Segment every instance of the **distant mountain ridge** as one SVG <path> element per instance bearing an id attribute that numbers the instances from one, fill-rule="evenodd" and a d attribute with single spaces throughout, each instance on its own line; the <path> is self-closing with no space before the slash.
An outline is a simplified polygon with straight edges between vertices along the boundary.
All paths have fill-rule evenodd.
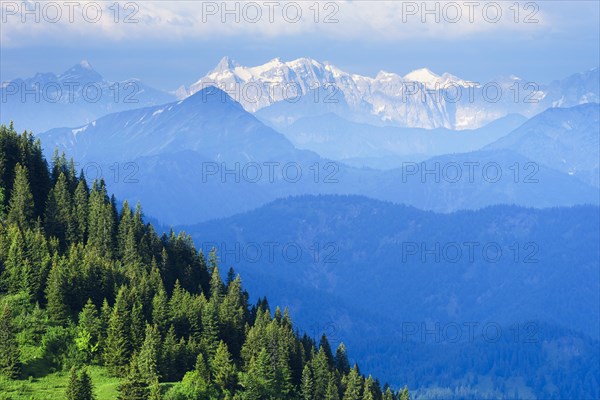
<path id="1" fill-rule="evenodd" d="M 359 352 L 355 355 L 365 369 L 394 383 L 409 378 L 419 390 L 439 383 L 438 375 L 487 391 L 483 378 L 478 386 L 472 375 L 503 377 L 507 367 L 501 365 L 525 354 L 532 360 L 547 360 L 518 372 L 510 369 L 512 375 L 521 375 L 528 384 L 510 383 L 502 396 L 497 394 L 490 398 L 507 398 L 517 386 L 520 393 L 528 386 L 536 391 L 534 398 L 550 398 L 547 391 L 554 391 L 532 378 L 543 369 L 554 369 L 553 377 L 546 376 L 544 381 L 570 386 L 587 379 L 588 369 L 567 366 L 566 362 L 582 362 L 597 366 L 600 316 L 600 285 L 598 281 L 599 245 L 598 207 L 549 208 L 544 210 L 503 205 L 446 214 L 438 214 L 358 196 L 300 196 L 275 201 L 255 210 L 230 217 L 181 228 L 191 234 L 197 246 L 206 250 L 215 247 L 220 251 L 222 263 L 233 263 L 249 284 L 250 293 L 260 290 L 276 301 L 289 304 L 301 327 L 325 326 Z M 547 324 L 557 325 L 576 334 L 590 336 L 595 342 L 580 351 L 582 343 L 564 341 L 565 331 L 557 335 Z M 286 258 L 283 249 L 287 243 L 303 249 L 298 259 Z M 565 354 L 565 363 L 551 361 L 550 345 Z M 418 363 L 406 364 L 416 346 L 424 358 Z M 479 362 L 458 361 L 462 351 L 470 351 Z M 263 243 L 276 243 L 273 259 Z M 489 340 L 494 329 L 501 329 L 500 340 Z M 534 328 L 534 342 L 525 341 L 528 336 L 513 336 L 531 334 L 527 327 Z M 569 390 L 562 387 L 559 398 L 568 398 Z M 481 337 L 485 326 L 491 327 L 487 339 Z M 468 334 L 466 324 L 472 324 L 474 340 Z M 466 398 L 446 394 L 443 398 Z M 423 331 L 425 322 L 429 333 Z"/>
<path id="2" fill-rule="evenodd" d="M 583 181 L 596 187 L 600 187 L 600 152 L 600 105 L 596 103 L 590 103 L 568 108 L 552 108 L 534 117 L 509 134 L 488 145 L 484 149 L 488 150 L 501 149 L 508 149 L 549 167 L 577 177 Z"/>
<path id="3" fill-rule="evenodd" d="M 167 92 L 149 87 L 136 78 L 114 83 L 105 79 L 85 59 L 61 74 L 39 73 L 30 78 L 2 82 L 0 93 L 2 100 L 0 123 L 8 124 L 12 118 L 18 130 L 23 121 L 28 120 L 27 129 L 38 132 L 58 127 L 82 125 L 109 113 L 166 103 L 189 96 L 210 85 L 214 85 L 226 91 L 248 111 L 253 113 L 264 122 L 277 129 L 291 125 L 299 119 L 333 113 L 352 122 L 383 126 L 418 128 L 475 129 L 510 114 L 520 114 L 530 117 L 551 107 L 567 107 L 599 101 L 599 67 L 545 84 L 532 82 L 513 76 L 496 79 L 492 82 L 475 82 L 447 73 L 439 75 L 426 68 L 415 70 L 404 75 L 383 71 L 372 77 L 345 72 L 331 63 L 305 58 L 285 62 L 278 58 L 256 67 L 243 67 L 225 56 L 214 69 L 188 87 L 182 86 L 175 91 Z"/>
<path id="4" fill-rule="evenodd" d="M 257 113 L 277 127 L 295 122 L 298 116 L 305 117 L 315 113 L 306 103 L 314 102 L 326 111 L 332 107 L 326 100 L 336 100 L 339 104 L 336 111 L 339 115 L 355 122 L 392 125 L 408 127 L 461 129 L 476 128 L 508 114 L 516 113 L 531 116 L 550 107 L 567 107 L 590 102 L 598 102 L 600 98 L 598 86 L 599 67 L 595 69 L 544 85 L 512 76 L 491 82 L 474 82 L 460 78 L 448 73 L 438 75 L 426 68 L 413 71 L 403 76 L 382 70 L 374 77 L 348 73 L 327 62 L 320 62 L 310 58 L 302 58 L 285 62 L 277 57 L 262 65 L 251 67 L 242 66 L 225 56 L 216 67 L 185 90 L 180 89 L 179 96 L 184 97 L 210 85 L 215 85 L 228 92 L 250 112 Z M 284 105 L 271 114 L 269 108 L 280 103 Z M 300 95 L 310 97 L 307 101 L 297 101 Z M 325 96 L 318 96 L 319 91 L 325 92 Z"/>
<path id="5" fill-rule="evenodd" d="M 174 96 L 168 93 L 151 87 L 136 79 L 130 79 L 118 82 L 109 81 L 96 71 L 88 61 L 84 60 L 60 74 L 50 73 L 37 73 L 33 77 L 3 82 L 0 88 L 0 96 L 2 103 L 0 115 L 0 123 L 7 124 L 12 120 L 16 129 L 28 129 L 35 133 L 58 127 L 80 125 L 94 120 L 108 113 L 165 103 L 174 100 Z"/>
<path id="6" fill-rule="evenodd" d="M 214 87 L 209 87 L 183 100 L 160 105 L 110 114 L 83 126 L 54 129 L 40 134 L 46 154 L 50 157 L 55 147 L 94 170 L 86 173 L 93 179 L 100 171 L 107 180 L 108 187 L 119 197 L 143 202 L 148 213 L 162 223 L 193 223 L 250 210 L 282 197 L 306 194 L 356 194 L 442 212 L 450 212 L 461 209 L 475 209 L 493 204 L 515 204 L 534 207 L 568 206 L 578 204 L 598 204 L 597 189 L 553 167 L 532 165 L 532 160 L 509 149 L 499 149 L 440 155 L 418 163 L 411 163 L 386 171 L 354 167 L 323 157 L 312 151 L 298 149 L 283 135 L 262 123 L 225 93 Z M 487 172 L 499 173 L 498 179 L 490 179 Z M 337 140 L 344 143 L 345 138 L 341 136 Z M 457 181 L 452 177 L 459 172 Z"/>

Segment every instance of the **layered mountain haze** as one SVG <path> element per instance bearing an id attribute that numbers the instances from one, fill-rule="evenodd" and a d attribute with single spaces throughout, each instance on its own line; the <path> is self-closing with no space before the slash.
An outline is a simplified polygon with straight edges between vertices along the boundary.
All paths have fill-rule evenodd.
<path id="1" fill-rule="evenodd" d="M 274 202 L 250 212 L 185 228 L 205 251 L 215 246 L 219 250 L 224 263 L 235 264 L 250 283 L 250 291 L 264 290 L 272 300 L 289 304 L 303 327 L 330 325 L 330 337 L 341 338 L 358 351 L 365 369 L 393 383 L 409 379 L 415 389 L 426 392 L 436 386 L 462 386 L 481 393 L 456 394 L 448 393 L 438 398 L 448 399 L 483 398 L 508 371 L 523 381 L 505 381 L 504 393 L 523 392 L 526 398 L 552 398 L 552 391 L 563 393 L 581 389 L 589 371 L 598 369 L 597 341 L 600 316 L 598 269 L 600 240 L 597 223 L 599 208 L 590 206 L 541 210 L 508 206 L 496 206 L 474 211 L 438 214 L 355 196 L 303 196 Z M 302 249 L 298 256 L 287 257 L 283 250 L 287 243 Z M 515 363 L 516 356 L 527 359 L 527 367 Z M 276 243 L 275 251 L 268 252 L 265 243 Z M 563 355 L 563 362 L 556 362 L 554 350 Z M 467 353 L 474 358 L 472 362 L 460 362 Z M 500 337 L 490 340 L 495 329 L 500 329 Z M 418 363 L 408 362 L 415 357 L 420 358 Z M 506 397 L 497 393 L 489 398 Z"/>
<path id="2" fill-rule="evenodd" d="M 441 212 L 478 208 L 494 204 L 515 204 L 534 207 L 566 206 L 598 202 L 596 189 L 574 177 L 548 166 L 535 164 L 527 158 L 509 149 L 464 152 L 468 147 L 468 135 L 479 135 L 482 145 L 502 135 L 493 126 L 486 132 L 433 132 L 418 130 L 409 135 L 398 132 L 404 138 L 393 138 L 394 132 L 386 132 L 387 138 L 409 149 L 418 149 L 423 145 L 433 151 L 442 151 L 444 143 L 462 153 L 440 155 L 417 163 L 413 161 L 395 161 L 397 168 L 385 171 L 355 167 L 323 157 L 312 151 L 298 149 L 283 135 L 263 124 L 224 92 L 214 87 L 209 87 L 183 100 L 163 105 L 111 114 L 83 126 L 50 130 L 40 135 L 45 145 L 46 154 L 50 157 L 55 147 L 78 160 L 85 167 L 92 167 L 95 177 L 104 176 L 111 190 L 119 197 L 144 202 L 147 213 L 162 222 L 178 224 L 203 221 L 210 218 L 224 217 L 255 208 L 282 197 L 305 194 L 357 194 Z M 351 139 L 341 131 L 334 139 L 333 147 L 348 143 Z M 508 127 L 521 121 L 517 116 L 497 125 Z M 453 134 L 465 136 L 453 143 Z M 384 141 L 378 145 L 381 150 L 387 145 Z M 435 140 L 426 140 L 422 136 L 433 136 Z"/>
<path id="3" fill-rule="evenodd" d="M 485 147 L 485 149 L 509 149 L 541 164 L 576 177 L 589 184 L 599 187 L 599 173 L 600 155 L 598 151 L 600 147 L 600 105 L 591 103 L 569 108 L 554 108 L 536 116 L 508 135 Z"/>
<path id="4" fill-rule="evenodd" d="M 404 162 L 419 161 L 438 155 L 474 151 L 497 140 L 521 125 L 528 119 L 518 114 L 511 114 L 490 123 L 480 128 L 456 131 L 445 128 L 426 129 L 422 128 L 405 128 L 390 126 L 377 126 L 349 121 L 332 112 L 317 116 L 300 118 L 290 125 L 279 129 L 296 147 L 314 151 L 322 156 L 356 166 L 365 166 L 378 169 L 400 168 Z"/>
<path id="5" fill-rule="evenodd" d="M 2 82 L 0 89 L 0 97 L 2 104 L 0 111 L 0 123 L 9 124 L 12 120 L 17 129 L 27 129 L 34 132 L 39 132 L 58 127 L 78 125 L 90 122 L 108 113 L 164 103 L 174 100 L 174 96 L 168 93 L 148 86 L 138 79 L 129 79 L 117 82 L 107 80 L 95 70 L 88 61 L 84 60 L 60 74 L 50 73 L 39 73 L 32 77 Z"/>
<path id="6" fill-rule="evenodd" d="M 207 159 L 218 161 L 250 161 L 289 158 L 293 152 L 299 153 L 287 139 L 277 132 L 261 123 L 223 92 L 211 86 L 183 100 L 158 106 L 142 108 L 108 115 L 90 123 L 74 129 L 66 128 L 53 129 L 41 135 L 45 142 L 55 144 L 60 152 L 65 152 L 79 160 L 110 161 L 129 161 L 141 157 L 191 150 L 197 152 Z"/>

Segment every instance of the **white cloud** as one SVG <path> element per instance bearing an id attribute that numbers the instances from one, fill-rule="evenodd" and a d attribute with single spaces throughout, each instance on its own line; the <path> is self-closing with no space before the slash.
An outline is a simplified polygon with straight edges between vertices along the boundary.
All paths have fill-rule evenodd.
<path id="1" fill-rule="evenodd" d="M 563 17 L 579 12 L 570 4 L 551 4 L 547 2 L 508 2 L 446 1 L 442 2 L 402 1 L 324 1 L 317 2 L 297 1 L 162 1 L 114 2 L 77 1 L 75 6 L 67 6 L 68 2 L 58 1 L 42 2 L 29 0 L 25 7 L 29 10 L 37 10 L 35 14 L 25 12 L 22 1 L 2 1 L 2 28 L 0 39 L 5 47 L 20 47 L 32 44 L 56 43 L 56 41 L 78 39 L 115 41 L 130 40 L 147 40 L 176 41 L 184 38 L 215 39 L 225 36 L 231 37 L 252 35 L 265 38 L 286 36 L 297 37 L 308 34 L 314 34 L 329 38 L 386 40 L 407 39 L 414 37 L 440 39 L 472 37 L 483 34 L 501 34 L 509 32 L 541 32 L 559 29 L 567 23 L 577 23 L 578 19 L 568 20 Z M 589 14 L 583 9 L 581 18 L 589 18 Z M 57 19 L 57 7 L 61 13 Z"/>

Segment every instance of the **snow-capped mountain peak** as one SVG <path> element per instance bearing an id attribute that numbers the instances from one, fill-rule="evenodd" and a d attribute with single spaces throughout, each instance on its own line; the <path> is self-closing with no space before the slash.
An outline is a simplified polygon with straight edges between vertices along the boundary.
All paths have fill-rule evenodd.
<path id="1" fill-rule="evenodd" d="M 427 68 L 423 68 L 412 71 L 404 76 L 404 79 L 408 81 L 424 83 L 430 83 L 439 80 L 440 76 L 434 73 Z"/>
<path id="2" fill-rule="evenodd" d="M 453 129 L 476 128 L 510 113 L 528 113 L 522 102 L 515 102 L 509 90 L 504 91 L 502 98 L 489 101 L 485 96 L 491 95 L 474 89 L 484 86 L 485 82 L 479 83 L 463 79 L 446 72 L 440 75 L 427 68 L 414 70 L 403 76 L 389 71 L 381 71 L 374 77 L 348 73 L 329 62 L 321 62 L 305 56 L 288 62 L 276 57 L 259 66 L 241 66 L 225 56 L 215 68 L 189 87 L 186 94 L 182 89 L 177 92 L 177 98 L 191 95 L 208 86 L 216 86 L 226 91 L 249 112 L 257 112 L 270 106 L 301 95 L 307 98 L 298 104 L 294 101 L 278 106 L 278 115 L 271 115 L 274 121 L 293 120 L 298 117 L 289 118 L 282 109 L 295 108 L 288 111 L 297 116 L 325 111 L 331 104 L 316 104 L 330 101 L 334 97 L 345 117 L 360 122 L 427 128 L 443 127 Z M 591 78 L 574 78 L 575 85 L 584 85 L 587 89 L 578 96 L 576 104 L 597 100 L 597 90 L 587 90 L 588 85 L 579 83 L 581 79 L 586 82 L 592 81 L 598 70 L 587 73 Z M 499 81 L 501 88 L 508 87 L 521 79 L 512 77 L 507 81 Z M 448 103 L 445 93 L 449 93 L 454 99 Z M 320 96 L 316 91 L 326 91 Z"/>

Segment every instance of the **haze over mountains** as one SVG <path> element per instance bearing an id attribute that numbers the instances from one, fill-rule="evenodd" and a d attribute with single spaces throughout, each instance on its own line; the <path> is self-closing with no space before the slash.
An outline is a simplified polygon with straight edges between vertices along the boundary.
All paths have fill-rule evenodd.
<path id="1" fill-rule="evenodd" d="M 600 109 L 597 104 L 591 103 L 571 108 L 553 108 L 528 121 L 514 131 L 485 147 L 485 149 L 509 149 L 549 167 L 577 177 L 585 182 L 598 187 L 599 183 L 600 145 L 598 132 L 599 128 Z"/>
<path id="2" fill-rule="evenodd" d="M 3 82 L 0 88 L 0 123 L 8 125 L 13 120 L 16 129 L 22 130 L 26 129 L 38 133 L 51 128 L 84 124 L 92 121 L 108 113 L 169 102 L 174 99 L 173 95 L 146 85 L 138 79 L 130 79 L 118 82 L 109 81 L 96 71 L 88 61 L 84 60 L 60 74 L 50 73 L 38 73 L 32 77 Z"/>
<path id="3" fill-rule="evenodd" d="M 455 143 L 455 149 L 461 154 L 436 156 L 422 164 L 409 163 L 388 171 L 352 167 L 323 157 L 314 152 L 298 149 L 282 135 L 261 123 L 225 93 L 211 86 L 179 102 L 110 114 L 82 127 L 53 129 L 40 135 L 44 143 L 52 143 L 62 152 L 74 157 L 81 163 L 100 163 L 106 177 L 115 163 L 134 169 L 141 184 L 132 184 L 121 178 L 108 183 L 119 197 L 142 201 L 148 213 L 163 222 L 173 223 L 198 222 L 210 218 L 227 216 L 254 208 L 281 197 L 303 194 L 357 194 L 442 212 L 449 212 L 460 209 L 474 209 L 494 204 L 516 204 L 541 207 L 590 203 L 597 204 L 596 189 L 573 176 L 560 172 L 559 166 L 534 164 L 535 160 L 503 148 L 471 152 Z M 597 124 L 592 121 L 579 139 L 593 137 Z M 571 118 L 587 118 L 588 111 L 575 109 Z M 337 138 L 338 144 L 347 142 L 343 135 Z M 47 145 L 46 150 L 50 156 L 54 147 Z"/>
<path id="4" fill-rule="evenodd" d="M 250 284 L 250 291 L 266 290 L 270 300 L 290 305 L 302 326 L 318 328 L 358 350 L 357 356 L 368 370 L 394 383 L 401 382 L 409 375 L 416 389 L 424 391 L 434 386 L 469 387 L 468 391 L 489 391 L 501 381 L 505 383 L 504 393 L 513 393 L 516 388 L 525 398 L 551 398 L 553 390 L 564 393 L 584 385 L 588 372 L 598 367 L 598 355 L 591 344 L 597 342 L 600 313 L 598 272 L 599 252 L 598 208 L 589 206 L 540 210 L 507 206 L 496 206 L 474 211 L 438 214 L 355 196 L 303 196 L 274 202 L 250 212 L 185 228 L 204 251 L 214 247 L 219 251 L 223 263 L 235 266 Z M 444 399 L 485 398 L 483 393 L 457 394 L 445 392 Z M 540 374 L 561 389 L 539 384 Z M 522 357 L 532 363 L 528 368 L 514 358 Z M 504 381 L 507 367 L 515 380 Z M 443 381 L 426 378 L 431 374 L 444 377 Z M 562 363 L 551 361 L 556 354 L 561 354 Z M 557 330 L 556 326 L 571 329 L 569 333 Z M 406 362 L 416 356 L 419 362 Z M 468 324 L 473 328 L 469 337 Z"/>

